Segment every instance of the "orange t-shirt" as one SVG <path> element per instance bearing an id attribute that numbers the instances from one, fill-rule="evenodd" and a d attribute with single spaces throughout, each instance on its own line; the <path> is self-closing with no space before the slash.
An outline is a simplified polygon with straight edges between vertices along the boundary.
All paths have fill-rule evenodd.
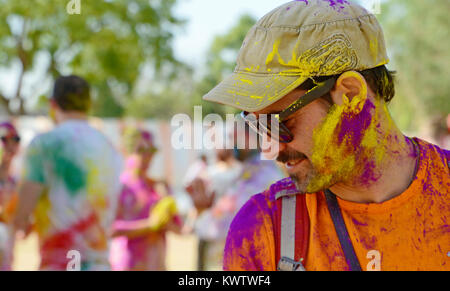
<path id="1" fill-rule="evenodd" d="M 450 270 L 450 228 L 449 224 L 450 208 L 449 194 L 450 190 L 450 175 L 449 170 L 450 152 L 416 138 L 420 151 L 419 167 L 415 179 L 406 191 L 393 199 L 378 204 L 374 203 L 368 204 L 348 202 L 338 198 L 338 202 L 354 248 L 362 269 L 395 270 Z M 234 219 L 228 234 L 224 257 L 224 270 L 236 270 L 275 271 L 277 263 L 275 257 L 276 251 L 274 233 L 275 213 L 277 209 L 273 193 L 267 191 L 251 198 Z M 310 222 L 308 251 L 304 263 L 306 270 L 349 270 L 328 210 L 324 194 L 320 193 L 307 194 L 306 201 Z"/>

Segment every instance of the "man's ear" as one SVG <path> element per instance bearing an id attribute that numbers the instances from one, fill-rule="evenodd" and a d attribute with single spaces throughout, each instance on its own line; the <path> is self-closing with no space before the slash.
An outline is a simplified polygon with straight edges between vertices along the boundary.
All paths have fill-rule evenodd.
<path id="1" fill-rule="evenodd" d="M 359 73 L 355 71 L 349 71 L 340 75 L 334 87 L 330 93 L 332 98 L 333 102 L 338 105 L 342 105 L 344 102 L 344 98 L 347 98 L 349 102 L 356 96 L 367 96 L 367 84 L 363 76 Z"/>

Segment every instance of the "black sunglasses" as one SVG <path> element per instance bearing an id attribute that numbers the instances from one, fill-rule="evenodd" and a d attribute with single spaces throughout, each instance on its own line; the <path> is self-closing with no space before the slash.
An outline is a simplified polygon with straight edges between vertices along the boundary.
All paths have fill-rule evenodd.
<path id="1" fill-rule="evenodd" d="M 241 116 L 248 125 L 261 136 L 266 135 L 282 143 L 290 143 L 294 139 L 293 135 L 283 122 L 290 116 L 302 108 L 319 98 L 330 92 L 336 82 L 337 77 L 332 77 L 322 82 L 316 83 L 316 86 L 310 90 L 304 95 L 299 98 L 287 108 L 279 113 L 267 115 L 267 117 L 260 120 L 256 118 L 256 116 L 245 111 L 241 112 Z"/>

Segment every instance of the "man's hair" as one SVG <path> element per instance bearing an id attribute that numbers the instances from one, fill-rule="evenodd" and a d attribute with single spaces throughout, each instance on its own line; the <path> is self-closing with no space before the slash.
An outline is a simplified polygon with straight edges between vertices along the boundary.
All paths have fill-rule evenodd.
<path id="1" fill-rule="evenodd" d="M 384 65 L 358 72 L 365 78 L 365 79 L 369 87 L 374 91 L 376 95 L 383 99 L 388 104 L 393 98 L 395 94 L 395 88 L 394 84 L 395 76 L 395 71 L 389 71 Z M 333 76 L 327 76 L 325 77 L 318 77 L 312 78 L 315 80 L 309 79 L 302 84 L 297 88 L 304 90 L 310 90 L 315 86 L 315 82 L 321 82 Z M 334 76 L 338 77 L 339 75 Z"/>
<path id="2" fill-rule="evenodd" d="M 52 98 L 60 108 L 64 111 L 74 111 L 86 113 L 89 109 L 91 104 L 90 90 L 89 85 L 84 79 L 78 76 L 72 75 L 70 76 L 62 76 L 57 79 L 55 83 Z"/>

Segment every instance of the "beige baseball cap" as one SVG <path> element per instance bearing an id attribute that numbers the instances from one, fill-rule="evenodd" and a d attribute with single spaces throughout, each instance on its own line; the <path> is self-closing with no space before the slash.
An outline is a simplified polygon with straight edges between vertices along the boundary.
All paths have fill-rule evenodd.
<path id="1" fill-rule="evenodd" d="M 327 76 L 340 74 L 346 71 L 361 71 L 389 63 L 382 30 L 376 18 L 365 9 L 358 5 L 345 0 L 304 0 L 289 2 L 275 9 L 266 15 L 255 24 L 248 33 L 239 52 L 235 71 L 207 94 L 202 99 L 223 104 L 251 112 L 258 111 L 274 103 L 303 83 L 307 79 L 314 76 Z"/>

